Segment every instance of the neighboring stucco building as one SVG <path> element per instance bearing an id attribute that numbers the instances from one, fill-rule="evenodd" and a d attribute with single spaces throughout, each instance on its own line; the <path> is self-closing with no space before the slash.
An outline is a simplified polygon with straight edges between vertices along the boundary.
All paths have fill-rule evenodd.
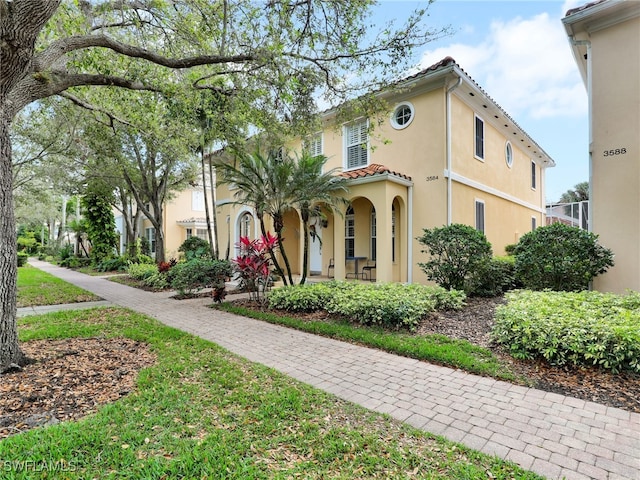
<path id="1" fill-rule="evenodd" d="M 554 166 L 554 161 L 451 58 L 448 58 L 404 80 L 402 93 L 383 93 L 392 110 L 386 121 L 370 134 L 368 118 L 355 118 L 350 122 L 336 126 L 335 111 L 323 113 L 324 131 L 303 140 L 314 154 L 323 154 L 329 158 L 327 169 L 339 168 L 348 180 L 351 205 L 342 216 L 328 214 L 326 219 L 317 219 L 312 222 L 317 236 L 311 239 L 310 266 L 311 273 L 327 275 L 330 264 L 332 275 L 341 280 L 351 273 L 361 273 L 363 265 L 376 263 L 372 274 L 378 281 L 427 282 L 426 276 L 416 264 L 426 258 L 416 240 L 424 229 L 462 222 L 484 231 L 496 254 L 504 254 L 504 246 L 518 242 L 520 236 L 545 223 L 545 169 Z M 252 208 L 232 205 L 233 193 L 226 185 L 218 185 L 219 236 L 222 251 L 226 243 L 235 243 L 241 235 L 255 236 L 258 227 Z M 294 271 L 300 271 L 303 251 L 302 227 L 298 212 L 290 210 L 285 219 L 285 247 Z M 302 141 L 290 145 L 293 150 L 299 150 Z"/>
<path id="2" fill-rule="evenodd" d="M 591 202 L 590 229 L 600 237 L 600 243 L 614 251 L 616 265 L 606 273 L 595 278 L 594 289 L 622 293 L 627 289 L 640 290 L 640 3 L 636 0 L 601 0 L 568 11 L 563 21 L 576 60 L 588 93 L 590 124 L 589 145 Z"/>
<path id="3" fill-rule="evenodd" d="M 173 193 L 173 198 L 165 203 L 163 211 L 163 220 L 166 258 L 177 258 L 179 254 L 178 249 L 185 240 L 193 235 L 208 240 L 205 212 L 204 193 L 201 185 Z M 147 239 L 151 247 L 151 253 L 155 256 L 155 229 L 150 221 L 143 214 L 139 221 L 138 229 L 139 235 Z M 120 253 L 124 253 L 126 248 L 122 215 L 114 209 L 117 230 L 120 236 L 120 244 L 119 249 Z M 211 210 L 211 202 L 209 198 L 210 212 Z"/>

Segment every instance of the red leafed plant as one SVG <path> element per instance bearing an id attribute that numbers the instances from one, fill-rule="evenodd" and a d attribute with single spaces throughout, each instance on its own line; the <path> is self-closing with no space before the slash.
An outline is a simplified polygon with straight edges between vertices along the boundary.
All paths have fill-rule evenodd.
<path id="1" fill-rule="evenodd" d="M 268 232 L 266 236 L 261 236 L 260 238 L 252 240 L 247 237 L 240 237 L 240 241 L 236 245 L 240 250 L 239 254 L 233 261 L 236 271 L 241 279 L 242 285 L 250 294 L 250 298 L 260 302 L 264 300 L 260 295 L 261 290 L 264 293 L 269 287 L 271 279 L 271 260 L 269 254 L 269 250 L 275 251 L 278 247 L 278 238 Z"/>
<path id="2" fill-rule="evenodd" d="M 162 261 L 157 264 L 157 266 L 159 273 L 165 273 L 169 271 L 172 267 L 176 265 L 177 261 L 173 258 L 169 260 L 171 261 L 165 262 L 167 261 Z"/>

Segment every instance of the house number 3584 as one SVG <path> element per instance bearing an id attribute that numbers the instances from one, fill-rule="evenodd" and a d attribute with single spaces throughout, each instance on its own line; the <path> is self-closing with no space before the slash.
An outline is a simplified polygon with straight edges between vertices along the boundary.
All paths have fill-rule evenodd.
<path id="1" fill-rule="evenodd" d="M 612 149 L 603 151 L 603 156 L 606 157 L 610 156 L 623 155 L 627 153 L 627 149 L 625 148 L 619 148 L 615 149 Z"/>

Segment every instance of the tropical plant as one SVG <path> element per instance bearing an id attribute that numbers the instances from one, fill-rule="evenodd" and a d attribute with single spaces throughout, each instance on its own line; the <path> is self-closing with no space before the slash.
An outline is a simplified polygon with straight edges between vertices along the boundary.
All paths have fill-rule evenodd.
<path id="1" fill-rule="evenodd" d="M 292 181 L 293 163 L 289 157 L 279 157 L 272 152 L 264 156 L 259 150 L 251 155 L 240 152 L 236 155 L 234 164 L 222 159 L 216 162 L 216 170 L 221 174 L 222 182 L 235 185 L 234 203 L 253 206 L 258 219 L 262 236 L 267 238 L 267 231 L 265 223 L 265 216 L 269 216 L 272 220 L 278 243 L 279 250 L 287 271 L 287 275 L 277 259 L 275 252 L 267 242 L 266 247 L 274 267 L 285 284 L 294 284 L 288 258 L 282 244 L 285 212 L 292 207 Z"/>
<path id="2" fill-rule="evenodd" d="M 614 263 L 612 251 L 598 244 L 598 236 L 585 230 L 559 223 L 538 228 L 522 236 L 515 249 L 515 271 L 517 279 L 528 289 L 537 290 L 549 289 L 559 291 L 577 291 L 587 289 L 590 282 L 594 277 L 607 271 Z"/>
<path id="3" fill-rule="evenodd" d="M 304 150 L 302 155 L 297 157 L 294 166 L 291 184 L 295 189 L 292 193 L 292 203 L 299 209 L 303 227 L 304 241 L 302 271 L 300 285 L 305 283 L 308 270 L 309 244 L 309 221 L 312 216 L 322 217 L 322 207 L 335 212 L 339 211 L 338 206 L 348 204 L 348 199 L 343 195 L 348 191 L 346 178 L 335 175 L 338 169 L 334 169 L 324 172 L 323 168 L 329 158 L 323 155 L 312 156 Z"/>
<path id="4" fill-rule="evenodd" d="M 285 155 L 276 155 L 272 152 L 266 156 L 258 151 L 251 155 L 238 153 L 235 164 L 221 159 L 216 164 L 216 168 L 221 174 L 223 183 L 236 185 L 235 204 L 250 205 L 255 209 L 263 237 L 267 235 L 265 223 L 265 215 L 271 218 L 278 241 L 278 245 L 284 268 L 280 264 L 273 250 L 268 251 L 274 266 L 286 285 L 294 282 L 288 257 L 283 244 L 284 215 L 288 209 L 299 208 L 304 232 L 303 263 L 300 283 L 305 283 L 308 270 L 309 242 L 309 221 L 312 216 L 323 216 L 322 208 L 336 211 L 339 204 L 347 204 L 347 199 L 341 194 L 347 192 L 346 179 L 335 175 L 336 169 L 325 172 L 321 171 L 328 158 L 322 155 L 313 156 L 305 152 L 296 158 Z"/>
<path id="5" fill-rule="evenodd" d="M 423 235 L 416 240 L 425 247 L 421 252 L 429 255 L 429 260 L 418 264 L 430 280 L 447 289 L 463 290 L 469 278 L 480 265 L 491 260 L 492 249 L 490 244 L 483 233 L 467 225 L 459 224 L 430 229 L 424 229 Z"/>
<path id="6" fill-rule="evenodd" d="M 275 252 L 279 246 L 279 240 L 268 232 L 258 239 L 252 240 L 247 237 L 240 237 L 240 241 L 236 245 L 240 251 L 239 255 L 233 260 L 234 269 L 241 279 L 241 287 L 245 289 L 249 292 L 251 298 L 258 302 L 262 302 L 260 295 L 261 290 L 266 293 L 271 283 L 271 259 L 270 252 Z"/>

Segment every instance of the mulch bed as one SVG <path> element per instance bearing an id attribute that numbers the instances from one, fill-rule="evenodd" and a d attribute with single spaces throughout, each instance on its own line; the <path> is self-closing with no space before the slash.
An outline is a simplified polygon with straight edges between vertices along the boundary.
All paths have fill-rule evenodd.
<path id="1" fill-rule="evenodd" d="M 75 420 L 94 412 L 98 406 L 112 402 L 134 391 L 139 371 L 154 364 L 156 359 L 146 344 L 125 338 L 106 339 L 102 338 L 74 338 L 59 340 L 38 340 L 21 343 L 22 351 L 34 362 L 17 371 L 0 375 L 0 439 L 40 426 L 56 424 L 62 421 Z"/>

